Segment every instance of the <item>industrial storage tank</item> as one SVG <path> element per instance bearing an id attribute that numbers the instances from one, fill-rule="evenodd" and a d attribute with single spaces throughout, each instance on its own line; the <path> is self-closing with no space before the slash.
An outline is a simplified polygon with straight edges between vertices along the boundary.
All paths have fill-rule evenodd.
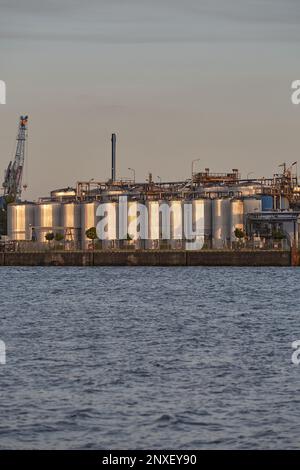
<path id="1" fill-rule="evenodd" d="M 56 199 L 56 200 L 61 202 L 62 201 L 65 199 L 69 199 L 69 201 L 72 197 L 74 199 L 76 195 L 76 190 L 73 188 L 67 187 L 69 188 L 64 188 L 51 191 L 50 195 L 52 200 Z"/>
<path id="2" fill-rule="evenodd" d="M 261 212 L 262 208 L 262 202 L 260 198 L 255 198 L 251 197 L 249 198 L 244 198 L 243 202 L 244 206 L 244 226 L 246 229 L 247 219 L 247 214 Z"/>
<path id="3" fill-rule="evenodd" d="M 14 203 L 8 205 L 7 222 L 7 233 L 10 240 L 32 240 L 32 228 L 34 225 L 34 213 L 35 205 L 32 203 Z"/>
<path id="4" fill-rule="evenodd" d="M 148 239 L 146 242 L 146 248 L 150 249 L 154 249 L 159 248 L 160 228 L 159 201 L 146 201 L 146 205 L 148 212 Z"/>
<path id="5" fill-rule="evenodd" d="M 182 204 L 182 200 L 174 200 L 169 202 L 170 215 L 169 219 L 170 227 L 170 244 L 171 248 L 182 248 L 183 232 L 183 221 Z"/>
<path id="6" fill-rule="evenodd" d="M 272 211 L 273 209 L 273 197 L 269 195 L 262 195 L 261 199 L 262 211 Z"/>
<path id="7" fill-rule="evenodd" d="M 228 247 L 230 239 L 230 210 L 231 204 L 229 198 L 217 198 L 212 201 L 212 247 L 216 249 L 220 249 Z"/>
<path id="8" fill-rule="evenodd" d="M 137 240 L 139 235 L 138 232 L 137 222 L 138 214 L 138 202 L 136 201 L 129 201 L 128 204 L 128 213 L 127 230 L 128 236 L 133 240 Z"/>
<path id="9" fill-rule="evenodd" d="M 64 239 L 66 243 L 66 247 L 75 248 L 80 248 L 81 236 L 81 207 L 79 203 L 71 202 L 62 204 L 62 223 Z"/>
<path id="10" fill-rule="evenodd" d="M 82 249 L 88 249 L 91 245 L 91 241 L 86 235 L 86 231 L 89 229 L 97 226 L 98 217 L 96 216 L 96 212 L 99 205 L 99 201 L 94 201 L 92 202 L 86 202 L 81 204 L 81 239 Z"/>
<path id="11" fill-rule="evenodd" d="M 230 237 L 231 241 L 236 241 L 237 239 L 235 235 L 235 230 L 237 229 L 241 229 L 239 230 L 244 231 L 244 205 L 242 200 L 240 199 L 232 199 L 231 201 L 230 214 L 230 224 L 231 232 Z"/>
<path id="12" fill-rule="evenodd" d="M 280 199 L 280 209 L 283 210 L 288 210 L 290 207 L 289 201 L 287 197 L 283 196 L 281 196 Z"/>
<path id="13" fill-rule="evenodd" d="M 57 233 L 62 231 L 61 216 L 61 203 L 53 202 L 48 202 L 44 203 L 40 203 L 35 206 L 35 229 L 37 241 L 42 242 L 46 242 L 45 235 L 49 232 Z"/>
<path id="14" fill-rule="evenodd" d="M 204 239 L 204 204 L 198 204 L 196 208 L 192 200 L 187 200 L 182 203 L 183 213 L 183 237 L 184 243 L 183 247 L 188 250 L 201 249 L 203 245 Z"/>
<path id="15" fill-rule="evenodd" d="M 145 244 L 145 240 L 147 240 L 148 236 L 148 224 L 147 209 L 146 205 L 139 201 L 128 201 L 128 220 L 127 231 L 128 235 L 133 242 L 135 247 L 140 248 L 144 248 Z"/>
<path id="16" fill-rule="evenodd" d="M 118 238 L 118 204 L 115 202 L 106 202 L 98 207 L 97 213 L 99 217 L 98 226 L 98 231 L 100 231 L 100 235 L 102 242 L 102 247 L 110 249 L 116 247 L 116 241 Z"/>
<path id="17" fill-rule="evenodd" d="M 235 188 L 231 188 L 234 190 L 242 194 L 241 195 L 241 196 L 246 197 L 255 195 L 257 190 L 257 185 L 240 185 Z"/>
<path id="18" fill-rule="evenodd" d="M 205 227 L 204 225 L 205 236 L 206 242 L 210 241 L 211 243 L 212 235 L 212 200 L 210 199 L 205 199 L 204 202 L 204 213 Z"/>
<path id="19" fill-rule="evenodd" d="M 200 249 L 207 245 L 210 246 L 211 235 L 212 231 L 211 222 L 212 224 L 211 211 L 211 199 L 200 198 L 199 199 L 195 199 L 190 202 L 184 201 L 184 236 L 186 240 L 191 239 L 190 233 L 191 229 L 193 233 L 194 244 L 186 241 L 186 249 Z M 191 210 L 192 217 L 191 217 L 187 209 Z M 191 208 L 188 207 L 191 203 Z"/>

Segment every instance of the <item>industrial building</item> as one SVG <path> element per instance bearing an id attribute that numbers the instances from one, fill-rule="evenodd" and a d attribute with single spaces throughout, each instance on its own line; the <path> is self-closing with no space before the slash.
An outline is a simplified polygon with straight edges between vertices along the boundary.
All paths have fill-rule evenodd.
<path id="1" fill-rule="evenodd" d="M 116 135 L 112 134 L 111 177 L 108 181 L 79 181 L 75 187 L 53 190 L 48 198 L 41 198 L 36 202 L 23 202 L 17 199 L 7 207 L 7 234 L 8 240 L 17 242 L 20 249 L 46 249 L 53 234 L 54 241 L 50 242 L 62 249 L 112 249 L 116 248 L 147 249 L 231 249 L 249 246 L 257 248 L 298 247 L 298 238 L 300 214 L 300 190 L 297 179 L 297 175 L 293 173 L 296 163 L 288 167 L 283 163 L 282 173 L 275 175 L 271 178 L 250 178 L 242 179 L 237 169 L 224 173 L 213 173 L 207 168 L 202 172 L 192 173 L 190 179 L 172 182 L 154 181 L 150 172 L 147 182 L 135 182 L 135 175 L 133 180 L 118 179 L 116 169 Z M 87 231 L 96 227 L 101 219 L 97 214 L 97 208 L 103 203 L 110 222 L 103 240 L 92 240 Z M 191 238 L 186 236 L 185 227 L 188 219 L 194 229 L 200 219 L 203 231 Z M 19 170 L 17 184 L 10 173 L 12 190 L 15 195 L 20 195 L 20 184 L 21 178 Z M 28 116 L 25 121 L 22 117 L 20 126 L 22 147 L 18 146 L 18 160 L 24 145 L 24 127 L 27 123 Z M 125 196 L 127 200 L 126 216 L 120 221 L 120 208 Z M 163 216 L 163 210 L 169 209 L 169 232 L 166 236 L 166 222 Z M 147 217 L 146 227 L 141 227 L 140 216 L 144 206 Z M 120 223 L 125 229 L 125 236 L 120 237 Z M 3 185 L 9 195 L 9 180 Z M 191 245 L 192 238 L 195 243 Z"/>
<path id="2" fill-rule="evenodd" d="M 25 202 L 8 204 L 8 236 L 10 240 L 34 242 L 36 247 L 46 244 L 46 233 L 61 234 L 64 245 L 70 249 L 88 249 L 91 245 L 91 241 L 86 234 L 87 230 L 98 225 L 97 208 L 102 202 L 106 203 L 107 210 L 116 222 L 115 227 L 110 225 L 106 240 L 96 246 L 103 248 L 121 248 L 129 245 L 133 248 L 184 248 L 187 241 L 184 236 L 184 217 L 183 208 L 190 204 L 193 223 L 202 216 L 204 228 L 204 247 L 216 249 L 233 248 L 239 243 L 259 239 L 261 246 L 271 239 L 274 231 L 281 234 L 290 247 L 294 242 L 298 243 L 298 221 L 300 213 L 287 208 L 274 210 L 270 205 L 276 198 L 256 192 L 251 195 L 243 195 L 249 191 L 239 186 L 226 189 L 214 187 L 215 197 L 208 191 L 209 187 L 199 188 L 195 191 L 186 191 L 186 186 L 177 187 L 176 192 L 173 184 L 161 185 L 153 184 L 125 186 L 116 184 L 103 189 L 99 188 L 80 193 L 61 195 L 62 191 L 48 199 L 41 199 L 38 203 Z M 128 239 L 122 240 L 118 239 L 118 216 L 120 195 L 128 197 Z M 148 231 L 146 235 L 141 235 L 138 222 L 138 203 L 146 206 L 148 215 Z M 163 234 L 164 230 L 160 208 L 166 204 L 170 209 L 170 235 L 167 239 Z M 236 229 L 239 229 L 244 240 L 238 239 Z M 256 186 L 251 182 L 251 188 Z M 284 201 L 286 206 L 289 201 Z"/>

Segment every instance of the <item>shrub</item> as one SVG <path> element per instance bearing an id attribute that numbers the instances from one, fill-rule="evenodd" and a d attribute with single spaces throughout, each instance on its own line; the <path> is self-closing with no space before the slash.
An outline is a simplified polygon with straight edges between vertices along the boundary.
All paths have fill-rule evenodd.
<path id="1" fill-rule="evenodd" d="M 281 240 L 285 238 L 285 237 L 284 233 L 280 230 L 276 229 L 273 229 L 272 234 L 273 239 L 276 240 Z"/>
<path id="2" fill-rule="evenodd" d="M 245 237 L 245 235 L 244 231 L 239 228 L 236 228 L 234 232 L 235 237 L 239 239 L 240 240 Z"/>
<path id="3" fill-rule="evenodd" d="M 50 243 L 54 238 L 54 233 L 52 232 L 48 232 L 47 234 L 46 232 L 45 239 Z"/>
<path id="4" fill-rule="evenodd" d="M 95 245 L 95 241 L 98 237 L 97 236 L 96 227 L 92 227 L 88 229 L 87 229 L 85 233 L 87 238 L 91 240 L 92 240 L 93 248 L 94 250 Z"/>
<path id="5" fill-rule="evenodd" d="M 55 236 L 55 241 L 59 242 L 63 240 L 64 239 L 64 235 L 61 233 L 56 233 Z"/>

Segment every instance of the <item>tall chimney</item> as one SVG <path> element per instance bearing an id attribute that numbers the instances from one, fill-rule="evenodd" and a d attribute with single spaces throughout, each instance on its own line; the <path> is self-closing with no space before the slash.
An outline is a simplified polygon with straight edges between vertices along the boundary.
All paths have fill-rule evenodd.
<path id="1" fill-rule="evenodd" d="M 116 180 L 116 134 L 112 134 L 111 143 L 112 141 L 112 177 L 111 175 L 112 182 L 115 182 Z"/>

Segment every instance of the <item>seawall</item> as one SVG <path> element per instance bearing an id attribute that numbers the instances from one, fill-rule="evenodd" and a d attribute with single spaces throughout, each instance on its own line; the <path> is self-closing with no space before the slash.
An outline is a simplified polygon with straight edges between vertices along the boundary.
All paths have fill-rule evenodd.
<path id="1" fill-rule="evenodd" d="M 277 266 L 286 267 L 294 264 L 290 251 L 262 250 L 243 250 L 239 251 L 225 250 L 190 251 L 178 250 L 124 250 L 120 251 L 94 251 L 96 252 L 78 251 L 20 252 L 12 252 L 0 253 L 0 266 Z"/>

